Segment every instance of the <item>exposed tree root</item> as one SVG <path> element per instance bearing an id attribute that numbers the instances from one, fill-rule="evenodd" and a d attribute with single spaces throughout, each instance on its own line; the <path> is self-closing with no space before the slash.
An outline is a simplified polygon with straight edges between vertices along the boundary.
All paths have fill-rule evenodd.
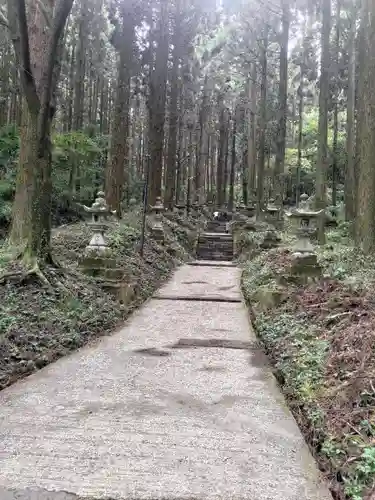
<path id="1" fill-rule="evenodd" d="M 49 287 L 51 287 L 50 283 L 46 276 L 42 272 L 38 264 L 35 264 L 31 269 L 24 271 L 17 271 L 5 273 L 0 276 L 0 284 L 13 283 L 20 284 L 25 282 L 33 278 L 37 278 L 40 282 Z"/>
<path id="2" fill-rule="evenodd" d="M 40 259 L 30 256 L 26 250 L 17 255 L 16 263 L 17 261 L 23 269 L 19 270 L 10 271 L 0 275 L 0 284 L 12 283 L 17 284 L 21 284 L 29 281 L 35 279 L 48 288 L 52 288 L 52 285 L 50 281 L 47 277 L 44 271 L 50 268 L 55 270 L 57 269 L 61 269 L 61 266 L 53 259 L 51 254 L 48 254 L 46 259 Z M 68 289 L 63 284 L 58 281 L 53 285 L 66 290 Z"/>

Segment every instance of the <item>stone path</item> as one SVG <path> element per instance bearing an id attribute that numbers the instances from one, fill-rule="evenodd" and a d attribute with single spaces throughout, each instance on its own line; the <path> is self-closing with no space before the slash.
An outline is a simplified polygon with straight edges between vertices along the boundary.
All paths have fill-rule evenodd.
<path id="1" fill-rule="evenodd" d="M 200 266 L 181 267 L 169 283 L 116 333 L 55 363 L 0 393 L 0 500 L 147 499 L 288 500 L 327 500 L 331 498 L 325 486 L 320 483 L 316 467 L 296 425 L 285 404 L 251 330 L 245 305 L 240 300 L 239 282 L 240 271 L 234 267 Z M 175 348 L 179 340 L 184 348 Z"/>

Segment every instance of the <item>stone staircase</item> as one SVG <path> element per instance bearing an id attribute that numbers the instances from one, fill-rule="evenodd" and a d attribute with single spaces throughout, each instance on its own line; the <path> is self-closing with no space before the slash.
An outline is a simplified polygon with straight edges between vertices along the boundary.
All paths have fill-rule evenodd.
<path id="1" fill-rule="evenodd" d="M 234 249 L 233 246 L 233 235 L 227 232 L 227 223 L 220 221 L 210 221 L 206 223 L 205 232 L 200 233 L 198 237 L 196 255 L 197 253 L 197 259 L 211 261 L 229 261 L 233 260 Z"/>
<path id="2" fill-rule="evenodd" d="M 221 234 L 227 232 L 227 222 L 223 221 L 210 220 L 212 221 L 207 221 L 205 227 L 205 231 L 208 233 L 217 233 Z"/>

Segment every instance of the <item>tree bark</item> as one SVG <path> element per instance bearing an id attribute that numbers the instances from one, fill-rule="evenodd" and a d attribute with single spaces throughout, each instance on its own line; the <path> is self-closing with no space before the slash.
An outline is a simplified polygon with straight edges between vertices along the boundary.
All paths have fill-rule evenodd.
<path id="1" fill-rule="evenodd" d="M 73 129 L 77 131 L 83 129 L 84 116 L 83 118 L 84 112 L 85 78 L 86 66 L 86 43 L 87 19 L 86 21 L 87 13 L 87 0 L 82 0 L 80 16 L 78 23 L 78 46 L 76 52 L 76 65 L 75 69 L 74 82 Z"/>
<path id="2" fill-rule="evenodd" d="M 276 143 L 275 174 L 274 197 L 277 205 L 282 207 L 283 189 L 283 182 L 285 158 L 286 140 L 287 101 L 288 81 L 288 51 L 290 14 L 289 11 L 289 0 L 282 0 L 282 29 L 280 39 L 280 58 L 279 91 L 279 100 L 277 136 Z"/>
<path id="3" fill-rule="evenodd" d="M 340 0 L 337 0 L 337 5 L 335 35 L 335 92 L 334 101 L 333 124 L 333 150 L 332 173 L 332 206 L 337 206 L 337 191 L 338 147 L 338 133 L 339 119 L 338 121 L 339 105 L 338 101 L 339 99 L 339 65 L 340 41 L 341 19 L 341 5 Z"/>
<path id="4" fill-rule="evenodd" d="M 318 146 L 318 156 L 316 170 L 316 209 L 324 209 L 326 206 L 326 183 L 327 179 L 328 147 L 327 143 L 328 135 L 328 118 L 329 96 L 330 56 L 330 42 L 331 20 L 331 0 L 323 0 L 322 19 L 321 42 L 322 47 L 319 104 Z M 320 244 L 324 244 L 325 240 L 324 223 L 324 217 L 319 217 L 318 232 L 318 240 Z"/>
<path id="5" fill-rule="evenodd" d="M 261 75 L 260 109 L 259 132 L 259 150 L 257 170 L 257 217 L 259 217 L 263 208 L 264 200 L 264 179 L 265 175 L 266 143 L 267 113 L 267 59 L 268 37 L 268 26 L 264 26 L 264 35 L 260 49 L 261 53 L 260 57 Z"/>
<path id="6" fill-rule="evenodd" d="M 227 117 L 227 110 L 224 103 L 224 99 L 222 95 L 220 95 L 218 101 L 220 117 L 219 120 L 219 125 L 220 129 L 219 134 L 218 155 L 217 164 L 217 176 L 216 187 L 217 191 L 216 206 L 220 209 L 224 206 L 225 200 L 225 163 L 226 159 L 227 137 L 227 131 L 226 129 L 228 120 Z"/>
<path id="7" fill-rule="evenodd" d="M 199 117 L 200 125 L 199 157 L 196 176 L 196 193 L 199 205 L 203 205 L 205 196 L 204 187 L 205 169 L 207 168 L 208 152 L 209 141 L 208 140 L 208 124 L 207 124 L 209 113 L 210 104 L 209 85 L 208 75 L 206 75 L 204 80 L 203 99 Z"/>
<path id="8" fill-rule="evenodd" d="M 298 135 L 297 158 L 296 181 L 296 198 L 295 200 L 297 209 L 299 207 L 301 183 L 302 152 L 303 126 L 303 119 L 304 97 L 304 62 L 300 66 L 300 83 L 298 91 L 299 96 L 298 111 Z"/>
<path id="9" fill-rule="evenodd" d="M 133 48 L 135 32 L 134 13 L 131 7 L 127 8 L 124 7 L 121 13 L 122 23 L 120 30 L 116 35 L 114 44 L 119 53 L 117 88 L 114 115 L 114 126 L 112 132 L 110 151 L 110 156 L 107 163 L 106 176 L 106 195 L 107 201 L 112 210 L 115 210 L 118 218 L 122 217 L 122 205 L 125 182 L 129 182 L 126 173 L 128 158 L 129 117 L 130 97 L 130 84 L 132 68 L 133 54 Z"/>
<path id="10" fill-rule="evenodd" d="M 10 237 L 11 243 L 24 246 L 23 258 L 30 266 L 35 267 L 40 263 L 52 263 L 50 240 L 51 234 L 51 199 L 52 193 L 51 170 L 51 125 L 55 107 L 54 99 L 60 68 L 58 61 L 62 58 L 61 42 L 63 30 L 74 0 L 63 0 L 55 10 L 51 26 L 48 30 L 44 16 L 33 4 L 29 12 L 29 22 L 26 15 L 26 8 L 24 0 L 8 0 L 8 15 L 16 57 L 20 64 L 23 90 L 27 104 L 28 114 L 24 140 L 27 136 L 28 143 L 22 145 L 23 152 L 20 158 L 16 191 L 24 190 L 28 192 L 21 202 L 30 209 L 25 221 L 25 210 L 14 202 L 13 225 Z M 50 0 L 48 6 L 53 13 L 54 2 Z"/>
<path id="11" fill-rule="evenodd" d="M 171 78 L 170 111 L 169 116 L 169 125 L 168 148 L 166 171 L 166 180 L 164 201 L 166 208 L 171 210 L 175 201 L 176 183 L 177 155 L 178 115 L 178 104 L 180 87 L 179 78 L 179 72 L 181 45 L 181 2 L 177 0 L 175 7 L 175 22 L 173 36 L 173 64 Z"/>
<path id="12" fill-rule="evenodd" d="M 351 12 L 351 20 L 348 44 L 349 50 L 348 80 L 347 91 L 347 138 L 346 142 L 347 158 L 347 166 L 345 178 L 345 217 L 347 221 L 354 221 L 356 210 L 356 192 L 355 169 L 354 149 L 355 139 L 355 104 L 356 76 L 356 46 L 355 42 L 356 34 L 356 9 L 354 5 Z"/>
<path id="13" fill-rule="evenodd" d="M 250 117 L 248 143 L 248 170 L 249 174 L 248 193 L 248 198 L 251 202 L 255 202 L 254 196 L 256 187 L 257 154 L 256 145 L 256 137 L 257 125 L 256 121 L 257 117 L 256 113 L 257 87 L 257 66 L 255 62 L 252 65 L 250 87 Z"/>
<path id="14" fill-rule="evenodd" d="M 231 165 L 229 183 L 229 192 L 228 211 L 233 213 L 234 203 L 234 189 L 235 179 L 236 157 L 236 145 L 237 133 L 238 111 L 238 106 L 234 112 L 233 119 L 232 139 L 231 152 Z"/>
<path id="15" fill-rule="evenodd" d="M 361 36 L 360 43 L 361 58 L 363 65 L 360 74 L 361 104 L 360 111 L 363 113 L 359 116 L 360 124 L 359 131 L 361 135 L 359 143 L 360 162 L 358 192 L 357 233 L 358 241 L 367 254 L 373 253 L 375 249 L 375 170 L 373 166 L 373 161 L 375 154 L 375 94 L 373 84 L 375 77 L 375 6 L 373 2 L 369 0 L 364 0 L 362 5 L 361 20 L 361 34 L 366 34 L 366 36 Z"/>
<path id="16" fill-rule="evenodd" d="M 160 15 L 158 27 L 158 32 L 156 37 L 157 45 L 155 56 L 155 66 L 150 76 L 149 115 L 149 131 L 150 151 L 151 159 L 149 181 L 149 194 L 148 199 L 151 206 L 155 205 L 156 199 L 162 195 L 163 148 L 164 144 L 164 133 L 167 79 L 169 43 L 168 0 L 161 0 L 160 5 Z"/>

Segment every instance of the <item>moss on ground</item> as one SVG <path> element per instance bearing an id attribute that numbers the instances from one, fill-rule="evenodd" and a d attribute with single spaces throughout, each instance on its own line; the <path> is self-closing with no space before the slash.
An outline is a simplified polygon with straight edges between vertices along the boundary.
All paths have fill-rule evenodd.
<path id="1" fill-rule="evenodd" d="M 92 234 L 86 224 L 78 223 L 55 229 L 53 237 L 53 251 L 55 259 L 62 265 L 62 269 L 50 269 L 45 272 L 51 286 L 46 286 L 34 277 L 21 282 L 0 282 L 0 390 L 57 359 L 99 337 L 108 334 L 127 318 L 132 311 L 146 300 L 178 264 L 190 258 L 194 237 L 194 224 L 191 220 L 189 228 L 182 226 L 179 220 L 166 221 L 166 246 L 160 246 L 147 237 L 142 259 L 139 254 L 141 227 L 141 212 L 136 210 L 125 214 L 122 222 L 111 222 L 108 238 L 118 265 L 123 269 L 128 280 L 136 285 L 136 295 L 130 303 L 124 306 L 98 286 L 95 280 L 83 274 L 78 267 L 78 261 Z M 0 275 L 8 270 L 23 271 L 12 260 L 12 255 L 6 247 L 0 247 Z"/>
<path id="2" fill-rule="evenodd" d="M 373 293 L 375 282 L 375 260 L 366 257 L 357 249 L 350 245 L 347 225 L 341 225 L 339 229 L 329 232 L 326 245 L 318 249 L 319 259 L 325 273 L 318 282 L 305 285 L 292 284 L 286 278 L 291 261 L 291 252 L 284 247 L 261 253 L 244 265 L 243 282 L 243 291 L 250 306 L 255 328 L 273 363 L 275 374 L 281 385 L 292 410 L 330 484 L 335 500 L 371 498 L 375 483 L 375 297 Z M 281 300 L 274 302 L 272 307 L 264 307 L 259 289 L 280 292 Z"/>

